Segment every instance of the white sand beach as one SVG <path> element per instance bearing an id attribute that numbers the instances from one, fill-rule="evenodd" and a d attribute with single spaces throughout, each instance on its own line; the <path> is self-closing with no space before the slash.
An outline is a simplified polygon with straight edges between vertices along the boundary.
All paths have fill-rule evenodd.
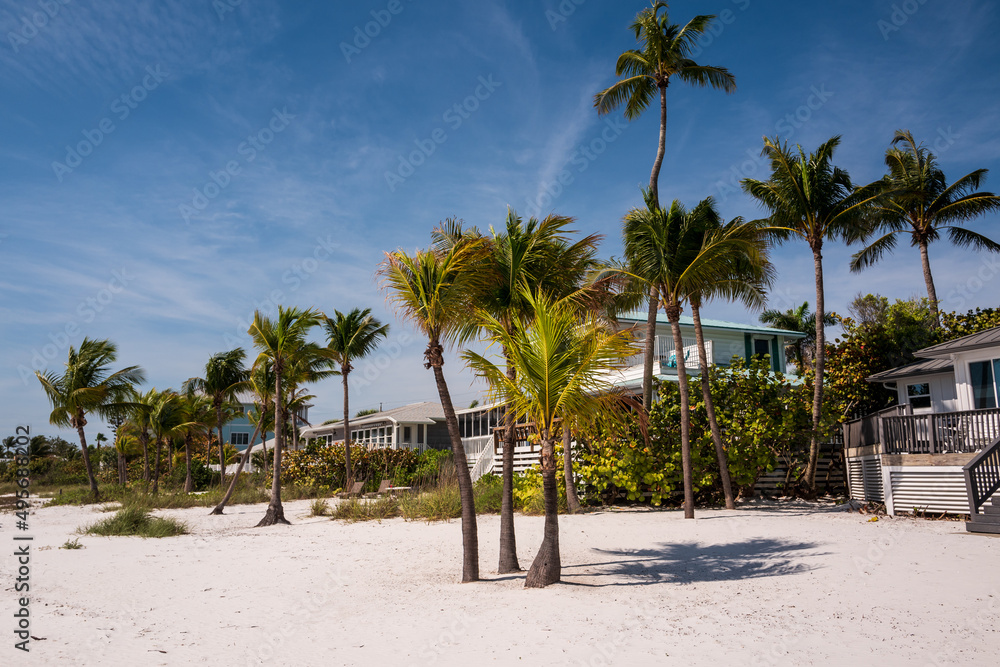
<path id="1" fill-rule="evenodd" d="M 187 521 L 191 535 L 162 539 L 80 537 L 83 550 L 59 549 L 78 527 L 106 516 L 86 507 L 44 507 L 33 512 L 32 616 L 30 656 L 5 646 L 3 664 L 58 665 L 469 665 L 996 665 L 1000 647 L 1000 539 L 968 534 L 960 522 L 868 517 L 805 503 L 771 504 L 735 511 L 701 511 L 693 522 L 674 511 L 613 510 L 560 518 L 564 582 L 542 590 L 523 590 L 523 576 L 496 576 L 498 516 L 479 517 L 482 582 L 460 585 L 460 523 L 344 523 L 308 516 L 308 501 L 285 504 L 294 525 L 254 529 L 265 506 L 235 506 L 223 517 L 209 517 L 205 508 L 156 512 Z M 517 516 L 519 556 L 526 569 L 541 539 L 542 517 Z M 3 608 L 12 607 L 13 589 L 6 588 Z M 7 556 L 1 564 L 9 575 L 15 563 Z"/>

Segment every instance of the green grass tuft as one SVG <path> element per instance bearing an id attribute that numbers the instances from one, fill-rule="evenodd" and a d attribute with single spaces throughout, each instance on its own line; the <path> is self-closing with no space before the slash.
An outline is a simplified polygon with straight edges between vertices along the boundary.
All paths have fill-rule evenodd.
<path id="1" fill-rule="evenodd" d="M 324 498 L 317 498 L 312 501 L 310 516 L 329 516 L 331 509 L 328 500 Z"/>
<path id="2" fill-rule="evenodd" d="M 74 550 L 86 548 L 79 542 L 79 538 L 75 538 L 71 540 L 68 540 L 60 547 L 61 549 Z"/>
<path id="3" fill-rule="evenodd" d="M 85 534 L 104 536 L 137 536 L 145 538 L 159 538 L 180 535 L 188 532 L 185 524 L 172 518 L 156 517 L 152 516 L 149 509 L 140 505 L 130 504 L 125 506 L 110 517 L 97 522 L 81 530 Z"/>
<path id="4" fill-rule="evenodd" d="M 331 515 L 333 519 L 351 522 L 375 520 L 379 521 L 399 516 L 400 510 L 399 503 L 395 497 L 386 496 L 373 500 L 366 500 L 350 499 L 338 504 Z"/>

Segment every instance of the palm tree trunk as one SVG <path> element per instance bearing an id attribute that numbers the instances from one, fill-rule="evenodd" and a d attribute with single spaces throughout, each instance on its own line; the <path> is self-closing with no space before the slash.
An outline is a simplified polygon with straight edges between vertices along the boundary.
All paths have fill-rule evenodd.
<path id="1" fill-rule="evenodd" d="M 661 167 L 665 154 L 665 139 L 667 119 L 666 90 L 666 85 L 659 87 L 660 97 L 660 129 L 657 154 L 655 159 L 650 178 L 650 185 L 649 189 L 655 203 L 659 206 L 658 189 L 658 180 Z"/>
<path id="2" fill-rule="evenodd" d="M 940 326 L 940 318 L 937 294 L 932 275 L 929 260 L 928 247 L 928 243 L 926 239 L 921 239 L 919 243 L 920 253 L 924 278 L 930 303 L 930 308 L 934 326 Z"/>
<path id="3" fill-rule="evenodd" d="M 471 477 L 454 408 L 442 369 L 443 361 L 442 349 L 438 341 L 432 339 L 429 343 L 427 356 L 433 371 L 450 437 L 457 474 L 461 501 L 463 546 L 463 583 L 479 581 L 478 541 L 477 523 Z"/>
<path id="4" fill-rule="evenodd" d="M 711 386 L 709 374 L 709 364 L 700 317 L 700 304 L 693 298 L 691 304 L 693 322 L 698 348 L 702 390 L 712 437 L 715 447 L 720 470 L 720 477 L 723 488 L 726 508 L 731 510 L 736 508 L 726 452 L 722 441 L 721 430 L 718 423 L 711 391 Z"/>
<path id="5" fill-rule="evenodd" d="M 148 434 L 144 432 L 140 436 L 140 440 L 143 450 L 143 479 L 147 484 L 150 480 L 149 451 L 148 453 Z"/>
<path id="6" fill-rule="evenodd" d="M 229 487 L 226 493 L 222 499 L 209 515 L 222 515 L 224 508 L 230 499 L 236 487 L 240 475 L 245 465 L 249 461 L 251 454 L 253 441 L 257 436 L 260 431 L 260 423 L 258 423 L 250 439 L 250 443 L 242 456 Z"/>
<path id="7" fill-rule="evenodd" d="M 651 407 L 652 397 L 652 373 L 657 311 L 659 302 L 658 289 L 654 285 L 650 290 L 650 298 L 647 316 L 646 337 L 644 344 L 643 385 L 643 411 L 648 414 Z M 665 139 L 667 118 L 666 95 L 666 86 L 660 86 L 660 128 L 657 153 L 650 177 L 649 190 L 654 201 L 659 207 L 658 186 L 658 180 L 665 153 Z"/>
<path id="8" fill-rule="evenodd" d="M 224 460 L 222 428 L 222 416 L 221 403 L 216 406 L 218 442 L 219 450 L 220 474 L 220 488 L 224 486 L 225 474 L 225 464 Z"/>
<path id="9" fill-rule="evenodd" d="M 563 426 L 563 451 L 564 473 L 567 503 L 567 508 L 570 513 L 580 513 L 583 511 L 577 493 L 573 477 L 572 458 L 572 435 L 568 419 L 564 419 Z"/>
<path id="10" fill-rule="evenodd" d="M 541 470 L 542 475 L 545 512 L 545 519 L 542 543 L 525 579 L 525 588 L 541 588 L 560 581 L 561 571 L 558 520 L 558 494 L 554 445 L 550 432 L 546 430 L 542 435 Z"/>
<path id="11" fill-rule="evenodd" d="M 83 423 L 85 423 L 84 414 L 77 414 L 74 419 L 76 424 L 76 428 L 81 445 L 81 451 L 88 479 L 94 502 L 99 501 L 99 493 L 97 481 L 94 475 L 87 446 Z"/>
<path id="12" fill-rule="evenodd" d="M 342 366 L 343 395 L 344 427 L 345 459 L 345 479 L 344 490 L 350 490 L 352 482 L 352 475 L 350 441 L 349 404 L 348 372 L 343 372 L 343 364 Z"/>
<path id="13" fill-rule="evenodd" d="M 825 364 L 825 330 L 824 326 L 825 312 L 825 296 L 822 261 L 822 246 L 818 244 L 813 248 L 816 288 L 815 330 L 816 329 L 814 364 L 815 375 L 814 380 L 814 392 L 812 418 L 813 431 L 810 438 L 810 448 L 808 461 L 805 477 L 805 483 L 810 492 L 815 492 L 815 475 L 818 462 L 819 446 L 819 434 L 822 416 L 823 388 Z"/>
<path id="14" fill-rule="evenodd" d="M 651 407 L 652 397 L 652 383 L 654 354 L 655 346 L 656 318 L 658 309 L 659 295 L 657 288 L 654 286 L 650 288 L 644 345 L 643 376 L 643 410 L 647 415 Z"/>
<path id="15" fill-rule="evenodd" d="M 257 525 L 257 527 L 269 526 L 280 523 L 291 524 L 284 517 L 281 495 L 280 476 L 283 439 L 283 430 L 280 426 L 282 422 L 282 412 L 281 408 L 282 390 L 281 386 L 283 367 L 282 359 L 276 358 L 273 363 L 275 375 L 275 437 L 271 497 L 269 505 L 265 515 Z"/>
<path id="16" fill-rule="evenodd" d="M 123 486 L 127 485 L 127 462 L 124 454 L 119 450 L 118 457 L 118 470 L 119 484 Z"/>
<path id="17" fill-rule="evenodd" d="M 162 443 L 162 438 L 158 437 L 156 440 L 155 455 L 153 473 L 153 485 L 152 492 L 155 496 L 158 492 L 158 482 L 160 471 L 160 466 Z"/>
<path id="18" fill-rule="evenodd" d="M 516 444 L 516 425 L 513 413 L 510 409 L 505 409 L 505 420 L 504 441 L 502 459 L 502 493 L 500 523 L 500 548 L 498 570 L 498 574 L 504 574 L 521 571 L 516 551 L 516 542 L 514 520 L 513 477 L 514 451 Z M 509 360 L 509 355 L 505 349 L 505 357 L 508 361 L 507 366 L 507 376 L 513 381 L 516 377 L 516 372 Z"/>
<path id="19" fill-rule="evenodd" d="M 185 493 L 191 493 L 193 490 L 193 482 L 191 468 L 190 439 L 190 435 L 186 435 L 184 441 L 186 475 L 185 480 Z"/>
<path id="20" fill-rule="evenodd" d="M 680 399 L 681 415 L 681 446 L 684 493 L 684 514 L 686 519 L 694 519 L 693 472 L 690 447 L 690 405 L 688 391 L 688 383 L 683 348 L 683 341 L 679 322 L 680 312 L 680 306 L 673 303 L 665 303 L 667 315 L 670 322 L 674 341 Z"/>

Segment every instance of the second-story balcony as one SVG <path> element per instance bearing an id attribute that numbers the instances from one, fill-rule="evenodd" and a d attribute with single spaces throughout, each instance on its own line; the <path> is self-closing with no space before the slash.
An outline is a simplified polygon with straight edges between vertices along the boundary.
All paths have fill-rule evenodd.
<path id="1" fill-rule="evenodd" d="M 700 361 L 697 343 L 694 339 L 683 339 L 683 349 L 680 355 L 676 354 L 674 339 L 669 336 L 656 336 L 654 341 L 653 360 L 653 375 L 677 376 L 678 363 L 683 363 L 688 373 L 698 373 L 700 368 Z M 644 356 L 642 339 L 635 342 L 636 353 L 625 360 L 620 370 L 616 372 L 615 381 L 631 381 L 642 377 Z M 713 341 L 705 339 L 706 354 L 711 365 L 713 357 Z"/>

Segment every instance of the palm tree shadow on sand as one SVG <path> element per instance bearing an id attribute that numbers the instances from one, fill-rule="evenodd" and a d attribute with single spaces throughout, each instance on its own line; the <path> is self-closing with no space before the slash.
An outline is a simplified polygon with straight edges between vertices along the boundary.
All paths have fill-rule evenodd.
<path id="1" fill-rule="evenodd" d="M 809 551 L 819 546 L 815 543 L 775 539 L 750 539 L 745 541 L 723 544 L 707 545 L 696 542 L 678 543 L 662 543 L 653 548 L 634 550 L 592 550 L 609 559 L 598 562 L 563 566 L 564 584 L 588 586 L 621 586 L 730 581 L 798 574 L 812 570 L 817 567 L 801 561 L 806 557 L 816 557 L 824 554 Z M 604 578 L 611 580 L 601 583 Z"/>

